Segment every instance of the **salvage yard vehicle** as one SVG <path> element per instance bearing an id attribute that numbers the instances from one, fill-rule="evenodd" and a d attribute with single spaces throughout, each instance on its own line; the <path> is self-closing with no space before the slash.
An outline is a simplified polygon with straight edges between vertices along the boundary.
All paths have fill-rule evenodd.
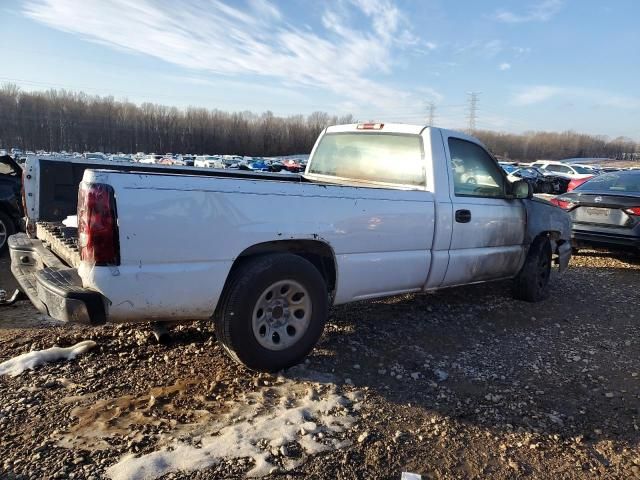
<path id="1" fill-rule="evenodd" d="M 0 156 L 0 255 L 6 250 L 9 236 L 20 230 L 23 214 L 21 195 L 21 190 L 22 168 L 8 155 Z"/>
<path id="2" fill-rule="evenodd" d="M 640 248 L 640 171 L 620 171 L 602 174 L 592 178 L 572 191 L 551 200 L 551 202 L 567 211 L 572 218 L 573 226 L 573 245 L 577 248 L 583 246 L 620 247 L 620 246 Z"/>
<path id="3" fill-rule="evenodd" d="M 588 177 L 594 174 L 590 169 L 577 165 L 568 164 L 558 161 L 536 161 L 530 166 L 539 168 L 541 169 L 550 172 L 563 175 L 571 179 L 576 179 Z"/>
<path id="4" fill-rule="evenodd" d="M 511 181 L 523 180 L 530 184 L 534 193 L 553 194 L 560 194 L 566 192 L 570 183 L 569 179 L 563 176 L 553 174 L 549 172 L 545 172 L 536 167 L 523 167 L 509 172 L 507 178 Z"/>
<path id="5" fill-rule="evenodd" d="M 329 127 L 320 134 L 303 175 L 288 175 L 221 170 L 163 174 L 130 170 L 86 169 L 79 187 L 77 207 L 77 231 L 61 225 L 55 217 L 75 214 L 76 205 L 69 202 L 36 223 L 31 235 L 17 234 L 9 240 L 13 273 L 35 306 L 58 320 L 96 325 L 108 322 L 174 321 L 214 318 L 217 337 L 231 357 L 252 369 L 275 371 L 297 364 L 311 351 L 323 331 L 329 307 L 355 301 L 503 279 L 513 279 L 515 298 L 535 302 L 547 296 L 552 261 L 564 272 L 571 256 L 569 215 L 547 202 L 533 198 L 527 182 L 509 182 L 503 170 L 477 139 L 458 132 L 429 127 L 398 124 L 356 124 Z M 451 159 L 455 158 L 458 173 L 463 169 L 476 175 L 477 183 L 460 182 Z M 36 210 L 33 202 L 44 194 L 27 195 L 28 214 Z"/>
<path id="6" fill-rule="evenodd" d="M 200 155 L 195 157 L 194 164 L 195 167 L 204 168 L 216 168 L 220 169 L 225 168 L 225 165 L 220 157 L 216 156 L 206 155 Z"/>

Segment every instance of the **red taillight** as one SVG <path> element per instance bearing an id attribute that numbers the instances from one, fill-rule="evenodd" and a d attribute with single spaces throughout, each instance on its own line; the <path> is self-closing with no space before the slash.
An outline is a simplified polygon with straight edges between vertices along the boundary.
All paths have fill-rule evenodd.
<path id="1" fill-rule="evenodd" d="M 82 260 L 98 265 L 120 265 L 118 230 L 116 220 L 115 200 L 112 187 L 105 184 L 91 184 L 81 183 L 78 198 L 78 241 Z"/>
<path id="2" fill-rule="evenodd" d="M 571 191 L 573 190 L 584 183 L 588 180 L 592 178 L 593 177 L 585 177 L 587 178 L 574 179 L 569 182 L 567 189 L 567 191 Z"/>
<path id="3" fill-rule="evenodd" d="M 563 200 L 558 198 L 554 198 L 550 200 L 550 204 L 551 203 L 565 210 L 569 210 L 573 208 L 575 204 L 569 201 Z"/>
<path id="4" fill-rule="evenodd" d="M 357 125 L 357 129 L 364 130 L 379 130 L 383 128 L 384 127 L 384 123 L 365 123 L 363 124 L 359 124 Z"/>
<path id="5" fill-rule="evenodd" d="M 632 207 L 624 209 L 625 213 L 636 216 L 640 216 L 640 207 Z"/>

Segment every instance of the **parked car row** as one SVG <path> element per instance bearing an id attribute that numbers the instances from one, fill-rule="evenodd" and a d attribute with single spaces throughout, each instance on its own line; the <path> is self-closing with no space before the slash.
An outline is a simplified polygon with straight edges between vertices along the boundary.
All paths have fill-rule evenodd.
<path id="1" fill-rule="evenodd" d="M 531 163 L 499 162 L 511 181 L 524 179 L 531 185 L 535 193 L 552 194 L 561 194 L 574 189 L 591 179 L 603 173 L 627 170 L 632 170 L 637 167 L 626 168 L 616 167 L 602 167 L 594 165 L 545 160 Z"/>
<path id="2" fill-rule="evenodd" d="M 24 153 L 20 150 L 11 149 L 11 154 L 18 164 L 24 164 L 28 155 L 35 155 L 84 159 L 99 162 L 107 161 L 174 166 L 188 166 L 202 168 L 213 168 L 222 169 L 226 168 L 264 172 L 300 173 L 305 170 L 309 155 L 299 155 L 291 157 L 273 157 L 269 158 L 233 155 L 200 155 L 167 153 L 163 154 L 139 152 L 135 154 L 125 154 L 121 152 L 114 154 L 106 154 L 102 152 L 48 152 L 40 150 L 36 152 L 28 151 Z M 4 153 L 8 153 L 5 149 Z"/>

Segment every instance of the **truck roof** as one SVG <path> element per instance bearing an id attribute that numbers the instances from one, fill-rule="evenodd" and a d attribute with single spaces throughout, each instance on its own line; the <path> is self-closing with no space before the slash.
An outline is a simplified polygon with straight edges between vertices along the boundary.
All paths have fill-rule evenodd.
<path id="1" fill-rule="evenodd" d="M 375 123 L 367 122 L 365 123 L 359 123 L 329 126 L 326 130 L 327 133 L 362 132 L 362 133 L 373 132 L 379 132 L 407 134 L 411 134 L 420 135 L 427 129 L 439 131 L 446 136 L 453 136 L 473 142 L 485 146 L 479 139 L 461 131 L 423 125 L 396 123 Z"/>
<path id="2" fill-rule="evenodd" d="M 415 125 L 395 123 L 353 123 L 355 124 L 336 125 L 328 127 L 326 131 L 328 133 L 355 132 L 385 132 L 389 133 L 420 134 L 424 129 L 430 127 L 423 125 Z M 361 126 L 374 126 L 376 127 L 364 128 Z"/>

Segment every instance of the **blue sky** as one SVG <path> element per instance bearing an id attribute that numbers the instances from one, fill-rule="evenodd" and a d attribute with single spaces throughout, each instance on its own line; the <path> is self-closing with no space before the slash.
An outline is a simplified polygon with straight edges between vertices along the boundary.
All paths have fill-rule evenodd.
<path id="1" fill-rule="evenodd" d="M 426 123 L 428 102 L 435 103 L 435 125 L 451 128 L 466 128 L 467 91 L 480 91 L 477 127 L 512 132 L 531 130 L 568 130 L 640 140 L 640 2 L 633 0 L 520 0 L 453 1 L 439 0 L 180 0 L 1 0 L 0 5 L 3 33 L 0 43 L 0 82 L 11 81 L 28 90 L 65 88 L 140 102 L 148 101 L 183 107 L 193 105 L 232 111 L 250 110 L 258 113 L 269 110 L 282 116 L 319 110 L 337 114 L 351 113 L 360 120 Z"/>

